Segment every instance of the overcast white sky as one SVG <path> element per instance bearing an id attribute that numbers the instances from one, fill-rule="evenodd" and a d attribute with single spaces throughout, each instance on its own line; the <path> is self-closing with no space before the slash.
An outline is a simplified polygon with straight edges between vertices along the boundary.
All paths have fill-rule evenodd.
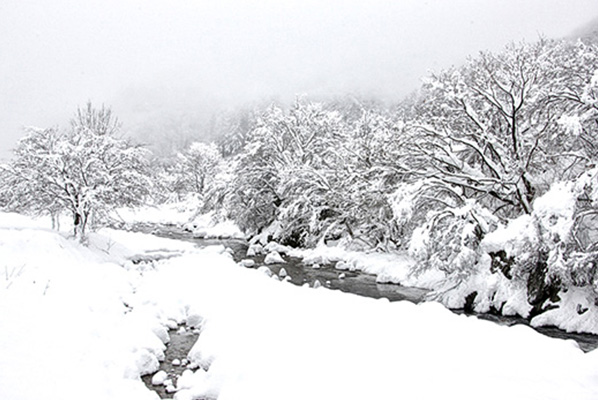
<path id="1" fill-rule="evenodd" d="M 213 0 L 0 0 L 0 159 L 7 157 L 26 125 L 44 126 L 65 125 L 77 106 L 89 101 L 111 105 L 124 123 L 168 112 L 195 112 L 267 98 L 287 99 L 298 94 L 340 94 L 348 92 L 398 99 L 419 86 L 419 80 L 427 71 L 461 63 L 467 55 L 486 49 L 497 50 L 509 41 L 525 39 L 533 41 L 541 34 L 550 37 L 566 36 L 598 15 L 598 3 L 594 0 L 316 0 Z"/>

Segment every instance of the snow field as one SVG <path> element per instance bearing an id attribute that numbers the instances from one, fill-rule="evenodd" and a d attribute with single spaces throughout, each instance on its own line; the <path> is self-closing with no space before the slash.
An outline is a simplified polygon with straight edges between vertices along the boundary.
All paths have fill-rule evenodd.
<path id="1" fill-rule="evenodd" d="M 191 361 L 210 369 L 196 385 L 177 393 L 177 398 L 217 397 L 221 399 L 325 399 L 334 398 L 357 399 L 365 398 L 472 399 L 484 398 L 489 399 L 519 398 L 524 399 L 592 399 L 598 395 L 596 356 L 583 354 L 574 343 L 547 338 L 526 327 L 502 327 L 491 323 L 453 314 L 440 305 L 432 303 L 416 305 L 406 302 L 390 303 L 327 290 L 302 288 L 274 281 L 265 275 L 238 266 L 215 253 L 210 261 L 200 255 L 169 260 L 160 266 L 138 295 L 144 297 L 167 285 L 175 284 L 180 288 L 166 306 L 159 306 L 161 313 L 183 314 L 183 309 L 203 316 L 201 335 L 189 355 Z M 181 278 L 193 283 L 179 284 Z"/>
<path id="2" fill-rule="evenodd" d="M 175 399 L 188 400 L 200 398 L 237 399 L 394 399 L 398 398 L 437 399 L 593 399 L 598 398 L 598 352 L 582 353 L 573 342 L 547 338 L 526 327 L 505 327 L 472 318 L 454 315 L 439 304 L 391 303 L 323 289 L 311 289 L 278 282 L 257 271 L 236 265 L 222 245 L 198 250 L 185 243 L 138 234 L 109 230 L 91 236 L 89 249 L 50 231 L 35 229 L 0 229 L 0 250 L 6 274 L 0 286 L 0 399 L 157 399 L 138 378 L 142 374 L 155 374 L 168 339 L 167 328 L 183 322 L 202 331 L 188 358 L 204 368 L 186 373 L 176 383 Z M 141 254 L 179 254 L 150 263 L 131 264 L 126 258 L 137 258 Z"/>

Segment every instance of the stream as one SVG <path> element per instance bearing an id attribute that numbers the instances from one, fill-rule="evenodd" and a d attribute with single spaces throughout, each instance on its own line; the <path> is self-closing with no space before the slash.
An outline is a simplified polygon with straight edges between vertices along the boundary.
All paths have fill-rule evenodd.
<path id="1" fill-rule="evenodd" d="M 386 298 L 390 301 L 400 301 L 405 300 L 415 303 L 423 302 L 428 290 L 403 286 L 394 284 L 384 284 L 376 283 L 376 276 L 358 271 L 341 271 L 336 269 L 330 264 L 323 264 L 317 269 L 303 263 L 302 259 L 285 256 L 285 263 L 267 265 L 273 274 L 280 275 L 282 267 L 286 271 L 289 282 L 301 286 L 306 284 L 310 286 L 319 285 L 334 290 L 338 290 L 372 298 Z M 152 234 L 157 236 L 192 242 L 199 247 L 218 246 L 224 246 L 231 249 L 234 261 L 239 262 L 245 259 L 251 259 L 255 261 L 253 268 L 258 268 L 264 265 L 264 254 L 251 257 L 246 256 L 248 244 L 245 240 L 237 239 L 205 239 L 195 238 L 191 232 L 185 231 L 175 225 L 136 224 L 132 230 Z M 186 365 L 186 356 L 198 337 L 198 333 L 185 330 L 185 326 L 176 330 L 170 330 L 171 343 L 167 347 L 165 361 L 161 362 L 160 369 L 168 373 L 168 378 L 174 382 L 189 365 Z M 567 340 L 574 340 L 585 353 L 598 348 L 598 335 L 588 334 L 569 333 L 554 327 L 539 327 L 534 330 L 551 337 Z M 508 317 L 490 314 L 468 314 L 478 318 L 509 326 L 520 324 L 531 326 L 526 319 L 518 317 Z M 151 385 L 152 376 L 147 376 L 142 379 L 150 389 L 156 391 L 163 399 L 171 398 L 172 394 L 166 391 L 165 385 Z M 181 365 L 172 365 L 175 359 L 183 361 Z M 456 313 L 463 314 L 464 310 L 452 310 Z"/>

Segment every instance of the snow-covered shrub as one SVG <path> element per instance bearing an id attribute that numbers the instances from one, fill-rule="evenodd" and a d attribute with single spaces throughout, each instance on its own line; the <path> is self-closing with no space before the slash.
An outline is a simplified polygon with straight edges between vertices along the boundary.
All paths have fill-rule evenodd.
<path id="1" fill-rule="evenodd" d="M 417 275 L 429 269 L 438 269 L 442 271 L 452 280 L 462 280 L 476 271 L 476 265 L 481 255 L 480 243 L 488 233 L 496 228 L 498 220 L 492 213 L 473 201 L 470 201 L 460 208 L 448 208 L 438 211 L 432 211 L 429 215 L 426 223 L 415 229 L 410 242 L 409 252 L 418 262 L 413 271 Z"/>
<path id="2" fill-rule="evenodd" d="M 547 244 L 549 251 L 548 268 L 551 275 L 556 276 L 563 281 L 566 286 L 589 287 L 598 294 L 598 278 L 596 274 L 598 266 L 598 168 L 593 168 L 585 173 L 576 181 L 565 184 L 555 184 L 548 193 L 534 203 L 534 213 L 541 222 L 543 238 Z"/>
<path id="3" fill-rule="evenodd" d="M 492 256 L 492 268 L 501 270 L 507 278 L 522 282 L 526 285 L 528 302 L 535 307 L 534 314 L 555 306 L 559 301 L 559 291 L 566 291 L 572 287 L 582 288 L 598 295 L 598 279 L 597 275 L 598 249 L 596 245 L 595 216 L 598 212 L 597 192 L 598 180 L 598 169 L 593 168 L 574 181 L 555 183 L 547 193 L 537 199 L 533 204 L 533 213 L 510 221 L 486 237 L 482 243 L 483 251 Z"/>

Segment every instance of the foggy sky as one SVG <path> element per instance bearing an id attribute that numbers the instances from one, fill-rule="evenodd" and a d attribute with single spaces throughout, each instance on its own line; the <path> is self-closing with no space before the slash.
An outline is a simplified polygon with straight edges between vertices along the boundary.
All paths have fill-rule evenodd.
<path id="1" fill-rule="evenodd" d="M 0 0 L 0 159 L 8 157 L 24 126 L 65 126 L 77 107 L 88 101 L 111 106 L 127 128 L 171 114 L 209 114 L 215 109 L 229 108 L 264 99 L 288 100 L 298 94 L 323 95 L 357 94 L 395 100 L 418 87 L 420 78 L 429 71 L 462 63 L 466 56 L 485 49 L 498 50 L 512 40 L 534 41 L 542 34 L 548 37 L 566 36 L 598 15 L 596 0 L 324 0 L 318 1 L 302 0 L 213 0 Z"/>

